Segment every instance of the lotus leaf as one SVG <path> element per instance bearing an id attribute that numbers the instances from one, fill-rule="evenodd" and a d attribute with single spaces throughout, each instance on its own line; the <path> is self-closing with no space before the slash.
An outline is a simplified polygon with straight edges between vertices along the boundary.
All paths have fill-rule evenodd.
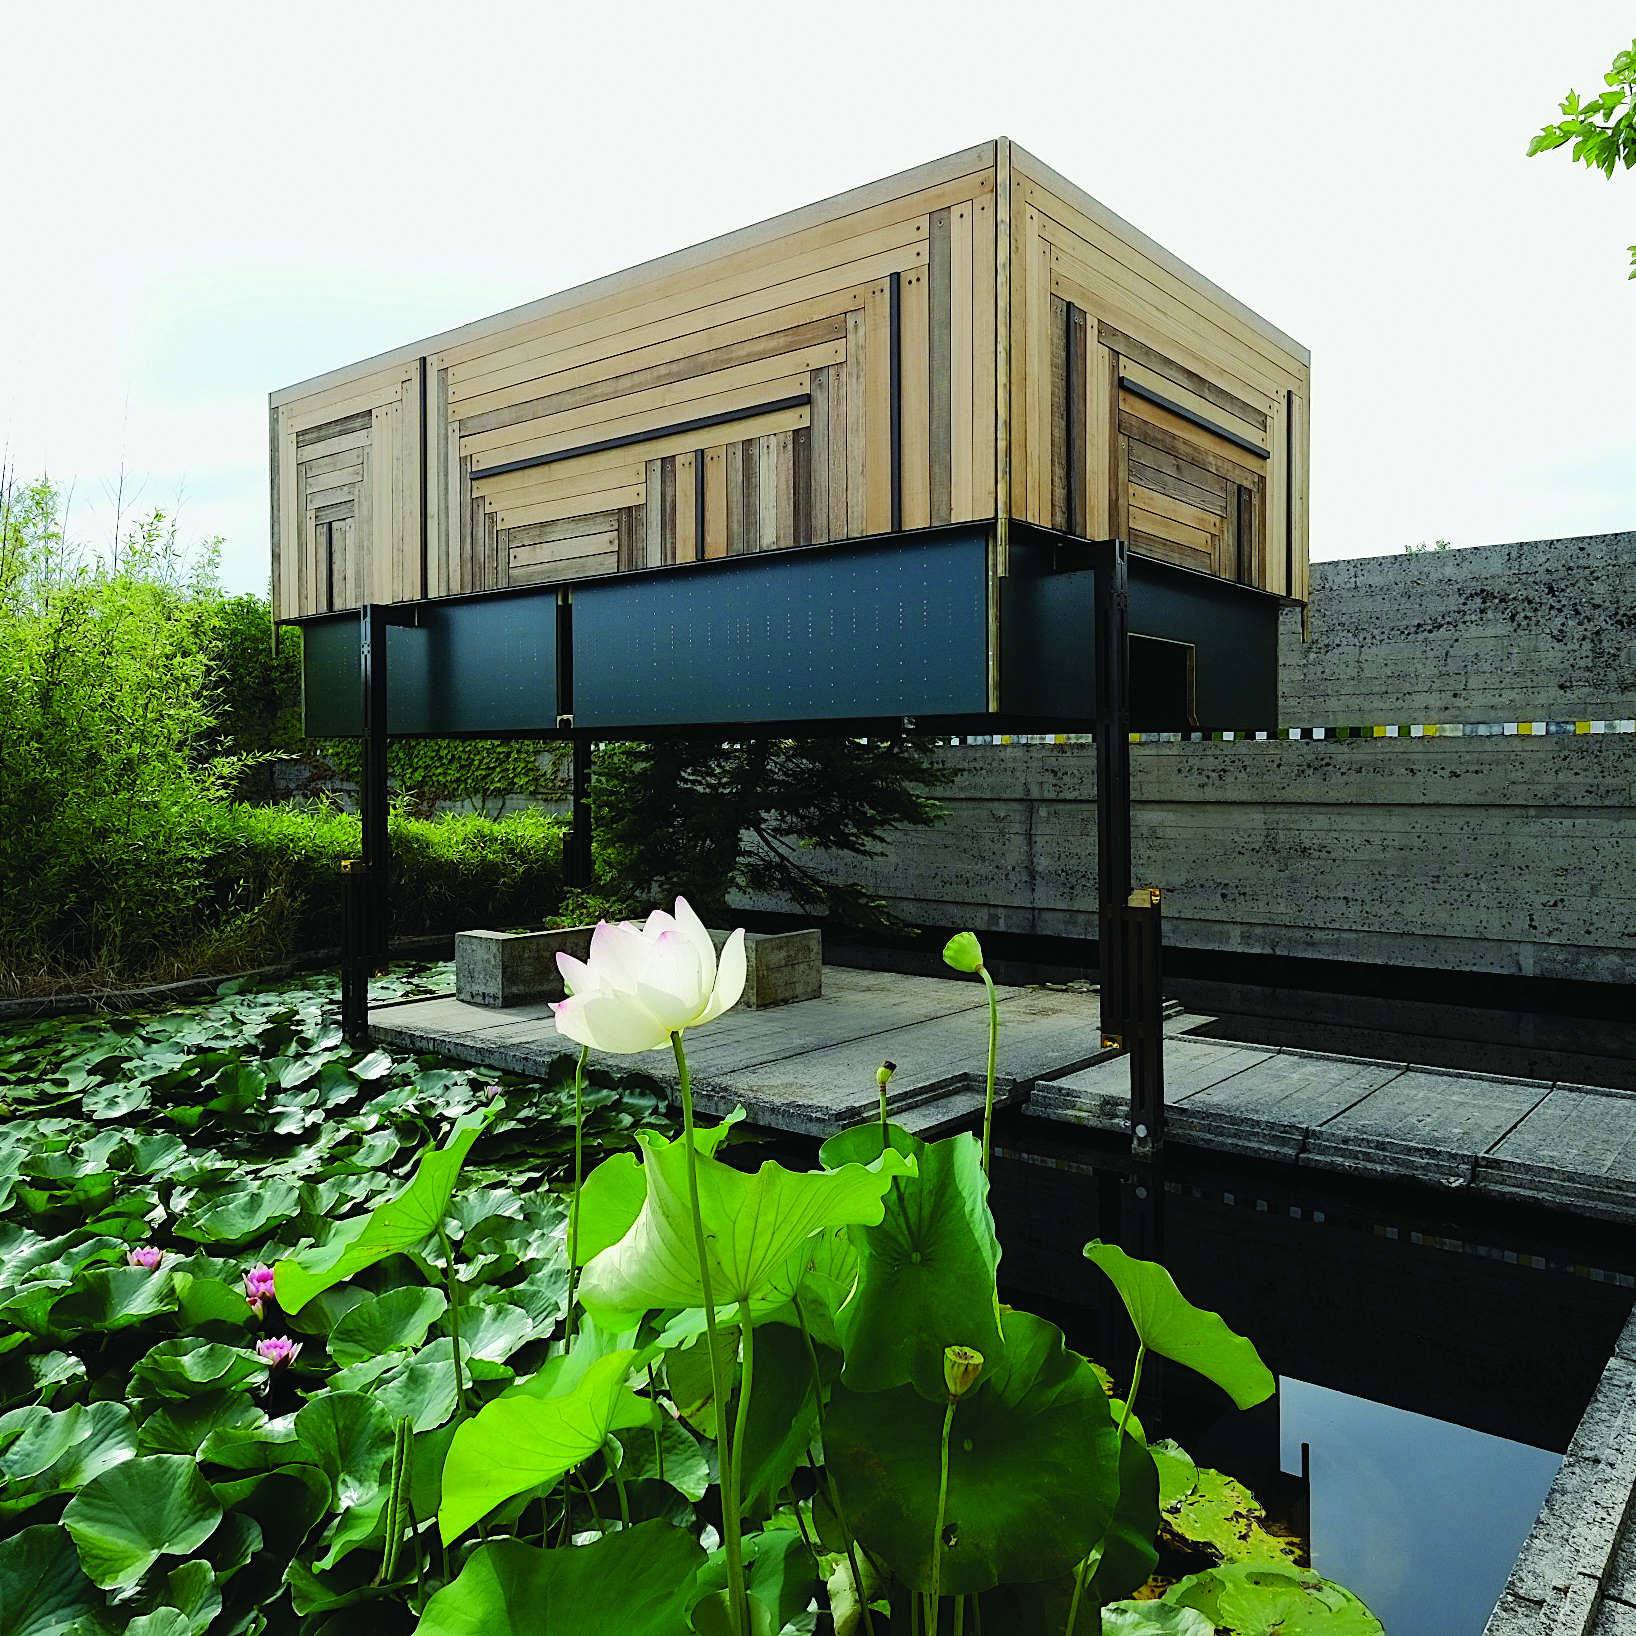
<path id="1" fill-rule="evenodd" d="M 447 1310 L 447 1300 L 441 1291 L 425 1286 L 407 1286 L 376 1296 L 366 1296 L 341 1317 L 329 1334 L 329 1355 L 337 1365 L 345 1366 L 395 1350 L 411 1351 L 422 1345 L 432 1324 Z"/>
<path id="2" fill-rule="evenodd" d="M 811 1355 L 802 1333 L 783 1324 L 760 1325 L 754 1332 L 754 1378 L 742 1449 L 739 1454 L 742 1503 L 747 1516 L 771 1513 L 817 1433 L 818 1402 Z M 825 1346 L 815 1348 L 825 1388 L 839 1371 L 840 1355 Z"/>
<path id="3" fill-rule="evenodd" d="M 184 1398 L 222 1389 L 242 1389 L 265 1379 L 269 1365 L 254 1352 L 213 1342 L 200 1342 L 188 1337 L 179 1337 L 154 1346 L 133 1368 L 133 1391 L 143 1395 Z"/>
<path id="4" fill-rule="evenodd" d="M 229 1525 L 246 1530 L 245 1539 L 253 1538 L 252 1549 L 269 1548 L 279 1560 L 289 1560 L 304 1544 L 311 1531 L 333 1506 L 333 1487 L 324 1472 L 314 1465 L 292 1465 L 214 1487 L 228 1515 L 224 1523 L 224 1535 Z M 225 1572 L 235 1557 L 222 1552 L 217 1566 Z"/>
<path id="5" fill-rule="evenodd" d="M 255 1430 L 267 1417 L 247 1393 L 229 1388 L 211 1391 L 180 1401 L 166 1400 L 142 1422 L 137 1438 L 138 1453 L 171 1453 L 196 1454 L 207 1438 L 219 1430 Z"/>
<path id="6" fill-rule="evenodd" d="M 603 1636 L 614 1630 L 621 1636 L 686 1636 L 688 1593 L 705 1553 L 689 1535 L 661 1521 L 649 1521 L 573 1549 L 543 1551 L 510 1539 L 477 1547 L 454 1580 L 429 1600 L 416 1636 Z"/>
<path id="7" fill-rule="evenodd" d="M 661 1479 L 693 1503 L 703 1499 L 711 1481 L 709 1465 L 699 1443 L 682 1422 L 661 1411 L 656 1433 L 638 1428 L 621 1435 L 615 1440 L 621 1452 L 615 1468 L 620 1478 L 627 1483 Z"/>
<path id="8" fill-rule="evenodd" d="M 394 1422 L 406 1415 L 417 1434 L 441 1426 L 454 1414 L 459 1401 L 451 1340 L 440 1339 L 413 1355 L 395 1364 L 374 1389 L 372 1395 Z M 468 1359 L 465 1372 L 470 1378 L 475 1371 Z M 500 1378 L 509 1378 L 508 1370 Z"/>
<path id="9" fill-rule="evenodd" d="M 465 1308 L 461 1318 L 461 1339 L 463 1356 L 493 1362 L 503 1362 L 535 1336 L 535 1327 L 528 1313 L 520 1307 L 503 1300 L 492 1300 Z"/>
<path id="10" fill-rule="evenodd" d="M 1105 1395 L 1086 1361 L 1065 1349 L 1060 1329 L 1032 1315 L 1008 1310 L 1002 1318 L 1002 1338 L 978 1384 L 958 1405 L 950 1441 L 946 1532 L 954 1537 L 942 1553 L 942 1590 L 967 1595 L 1001 1583 L 1043 1580 L 1069 1572 L 1105 1534 L 1117 1501 L 1116 1429 Z M 929 1589 L 939 1482 L 939 1444 L 945 1409 L 907 1385 L 865 1394 L 847 1388 L 844 1378 L 835 1388 L 826 1419 L 826 1449 L 845 1511 L 858 1538 L 912 1588 Z"/>
<path id="11" fill-rule="evenodd" d="M 1357 1596 L 1322 1577 L 1291 1566 L 1241 1563 L 1223 1565 L 1180 1581 L 1166 1592 L 1165 1603 L 1198 1611 L 1225 1636 L 1385 1636 L 1382 1625 Z"/>
<path id="12" fill-rule="evenodd" d="M 1159 1527 L 1159 1479 L 1155 1463 L 1142 1438 L 1131 1434 L 1128 1426 L 1120 1446 L 1118 1502 L 1085 1588 L 1086 1605 L 1091 1606 L 1128 1596 L 1147 1582 L 1158 1562 L 1157 1538 Z"/>
<path id="13" fill-rule="evenodd" d="M 1102 1636 L 1215 1636 L 1215 1626 L 1205 1616 L 1194 1609 L 1151 1600 L 1110 1603 L 1101 1609 Z"/>
<path id="14" fill-rule="evenodd" d="M 222 1598 L 210 1565 L 202 1560 L 194 1559 L 181 1564 L 168 1575 L 166 1595 L 168 1605 L 184 1615 L 187 1630 L 196 1634 L 207 1629 L 221 1608 Z"/>
<path id="15" fill-rule="evenodd" d="M 46 1495 L 77 1489 L 100 1473 L 132 1457 L 136 1450 L 136 1428 L 129 1408 L 124 1403 L 101 1401 L 60 1412 L 68 1438 L 57 1458 L 27 1479 L 9 1476 L 0 1501 L 0 1516 L 24 1511 Z M 35 1463 L 21 1437 L 11 1450 L 24 1463 Z M 27 1412 L 48 1416 L 52 1411 L 39 1408 Z M 55 1442 L 56 1433 L 47 1431 L 44 1437 Z M 0 1473 L 7 1469 L 0 1462 Z"/>
<path id="16" fill-rule="evenodd" d="M 930 1399 L 944 1401 L 943 1352 L 949 1344 L 972 1347 L 989 1359 L 1002 1351 L 995 1283 L 1000 1251 L 988 1205 L 979 1144 L 968 1132 L 923 1146 L 918 1155 L 919 1175 L 901 1180 L 886 1198 L 883 1219 L 854 1231 L 859 1257 L 858 1289 L 838 1320 L 846 1356 L 843 1379 L 853 1391 L 877 1391 L 909 1382 Z"/>
<path id="17" fill-rule="evenodd" d="M 71 1537 L 59 1526 L 31 1526 L 0 1542 L 0 1629 L 8 1636 L 77 1636 L 92 1631 L 105 1602 L 84 1572 Z"/>
<path id="18" fill-rule="evenodd" d="M 262 1235 L 271 1227 L 288 1220 L 299 1211 L 299 1189 L 292 1180 L 275 1179 L 234 1189 L 222 1195 L 201 1211 L 190 1211 L 174 1228 L 178 1236 L 200 1242 L 239 1245 Z"/>
<path id="19" fill-rule="evenodd" d="M 383 1469 L 392 1454 L 395 1423 L 376 1398 L 357 1393 L 329 1392 L 310 1400 L 294 1417 L 295 1437 L 335 1486 L 337 1504 L 344 1509 L 367 1500 L 378 1490 Z"/>
<path id="20" fill-rule="evenodd" d="M 225 1323 L 240 1328 L 246 1327 L 254 1316 L 250 1308 L 242 1285 L 231 1285 L 223 1279 L 181 1272 L 174 1275 L 173 1282 L 177 1293 L 181 1320 L 186 1327 L 195 1330 L 207 1323 Z"/>
<path id="21" fill-rule="evenodd" d="M 1231 1330 L 1218 1314 L 1195 1307 L 1181 1295 L 1168 1271 L 1157 1263 L 1133 1259 L 1118 1247 L 1095 1241 L 1085 1247 L 1085 1255 L 1105 1272 L 1119 1292 L 1143 1346 L 1191 1368 L 1224 1389 L 1239 1409 L 1247 1409 L 1273 1395 L 1277 1383 L 1250 1341 Z"/>
<path id="22" fill-rule="evenodd" d="M 896 1176 L 913 1174 L 913 1163 L 894 1151 L 867 1168 L 853 1164 L 830 1173 L 796 1174 L 768 1160 L 751 1176 L 701 1154 L 697 1160 L 700 1211 L 711 1250 L 712 1290 L 718 1302 L 748 1301 L 767 1289 L 800 1243 L 817 1230 L 834 1225 L 880 1221 L 883 1196 Z M 585 1268 L 579 1292 L 589 1311 L 624 1311 L 703 1305 L 683 1145 L 639 1131 L 636 1138 L 643 1147 L 647 1192 L 639 1217 L 623 1239 L 594 1258 Z"/>
<path id="23" fill-rule="evenodd" d="M 82 1330 L 111 1331 L 130 1327 L 176 1307 L 179 1300 L 165 1271 L 151 1272 L 142 1267 L 97 1267 L 76 1278 L 73 1289 L 51 1307 L 51 1326 L 68 1334 Z"/>
<path id="24" fill-rule="evenodd" d="M 107 1590 L 134 1585 L 163 1554 L 188 1555 L 214 1534 L 223 1517 L 221 1507 L 192 1457 L 181 1455 L 155 1455 L 130 1459 L 108 1469 L 86 1484 L 65 1508 L 62 1521 L 74 1541 L 83 1567 L 94 1582 Z"/>
<path id="25" fill-rule="evenodd" d="M 1164 1523 L 1175 1535 L 1207 1549 L 1221 1561 L 1292 1565 L 1301 1551 L 1299 1542 L 1267 1532 L 1264 1510 L 1247 1488 L 1232 1477 L 1210 1468 L 1192 1467 L 1193 1482 L 1162 1505 Z M 1184 1473 L 1180 1468 L 1185 1455 L 1171 1460 L 1177 1487 Z"/>
<path id="26" fill-rule="evenodd" d="M 652 1423 L 655 1404 L 630 1392 L 627 1382 L 637 1353 L 623 1348 L 593 1361 L 573 1388 L 558 1398 L 541 1398 L 521 1393 L 494 1400 L 457 1429 L 444 1464 L 438 1521 L 443 1541 L 449 1542 L 506 1499 L 542 1484 L 550 1484 L 601 1448 L 610 1432 Z"/>
<path id="27" fill-rule="evenodd" d="M 298 1312 L 313 1297 L 392 1254 L 411 1249 L 438 1230 L 446 1214 L 459 1172 L 471 1147 L 496 1110 L 490 1108 L 458 1118 L 446 1145 L 423 1153 L 412 1181 L 397 1197 L 377 1207 L 367 1218 L 339 1229 L 327 1245 L 278 1260 L 275 1266 L 275 1295 L 285 1312 Z"/>

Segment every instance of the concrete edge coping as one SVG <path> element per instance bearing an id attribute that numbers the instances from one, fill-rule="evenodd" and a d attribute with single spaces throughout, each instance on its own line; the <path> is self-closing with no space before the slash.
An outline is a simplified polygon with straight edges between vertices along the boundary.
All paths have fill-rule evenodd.
<path id="1" fill-rule="evenodd" d="M 1627 1607 L 1636 1592 L 1627 1557 L 1636 1479 L 1636 1314 L 1634 1310 L 1617 1342 L 1483 1632 L 1483 1636 L 1595 1636 L 1604 1599 L 1619 1591 L 1616 1600 Z"/>

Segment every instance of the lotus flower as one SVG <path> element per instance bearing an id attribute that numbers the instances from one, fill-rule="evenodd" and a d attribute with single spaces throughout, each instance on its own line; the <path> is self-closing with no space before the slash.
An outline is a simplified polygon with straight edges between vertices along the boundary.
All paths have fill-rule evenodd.
<path id="1" fill-rule="evenodd" d="M 130 1267 L 141 1267 L 151 1272 L 159 1269 L 163 1260 L 163 1252 L 154 1246 L 145 1246 L 129 1251 L 127 1259 Z"/>
<path id="2" fill-rule="evenodd" d="M 292 1342 L 287 1336 L 267 1338 L 257 1342 L 256 1353 L 273 1369 L 292 1363 L 302 1348 L 301 1343 Z"/>
<path id="3" fill-rule="evenodd" d="M 257 1264 L 243 1275 L 247 1303 L 258 1318 L 262 1315 L 264 1301 L 273 1297 L 275 1280 L 273 1269 L 265 1264 Z"/>
<path id="4" fill-rule="evenodd" d="M 553 1005 L 558 1031 L 581 1045 L 616 1054 L 631 1054 L 665 1047 L 674 1033 L 712 1021 L 740 1000 L 747 975 L 743 931 L 735 929 L 717 958 L 711 936 L 684 898 L 677 897 L 674 914 L 653 910 L 644 924 L 599 922 L 593 932 L 588 963 L 561 952 L 556 956 L 569 998 Z"/>

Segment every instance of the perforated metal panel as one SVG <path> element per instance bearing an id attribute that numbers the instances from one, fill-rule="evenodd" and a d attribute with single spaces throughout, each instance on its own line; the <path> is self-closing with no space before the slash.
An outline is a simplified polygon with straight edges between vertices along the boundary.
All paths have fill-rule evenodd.
<path id="1" fill-rule="evenodd" d="M 974 714 L 987 708 L 986 535 L 976 532 L 962 537 L 821 549 L 735 560 L 685 572 L 600 582 L 576 590 L 573 603 L 575 725 L 595 729 Z"/>

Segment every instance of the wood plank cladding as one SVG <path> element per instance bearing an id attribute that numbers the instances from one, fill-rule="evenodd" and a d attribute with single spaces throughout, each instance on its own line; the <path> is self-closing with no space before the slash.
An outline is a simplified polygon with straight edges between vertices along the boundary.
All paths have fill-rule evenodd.
<path id="1" fill-rule="evenodd" d="M 1093 539 L 1123 532 L 1135 549 L 1295 596 L 1305 595 L 1308 358 L 1295 344 L 1004 138 L 611 277 L 272 394 L 270 436 L 275 607 L 279 617 L 671 565 L 955 523 L 1019 517 Z"/>

